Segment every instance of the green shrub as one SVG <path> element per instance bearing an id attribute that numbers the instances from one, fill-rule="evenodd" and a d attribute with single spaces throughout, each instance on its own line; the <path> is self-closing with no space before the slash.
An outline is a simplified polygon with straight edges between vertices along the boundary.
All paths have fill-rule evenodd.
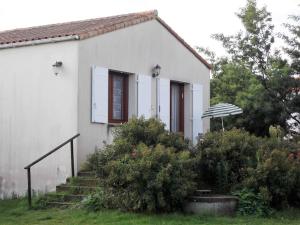
<path id="1" fill-rule="evenodd" d="M 271 135 L 269 138 L 263 138 L 261 143 L 257 151 L 257 158 L 259 162 L 261 162 L 265 161 L 269 158 L 270 158 L 272 152 L 276 149 L 286 152 L 288 154 L 294 152 L 296 152 L 300 147 L 299 143 L 293 141 L 289 141 L 282 139 L 284 138 L 279 138 L 276 136 Z"/>
<path id="2" fill-rule="evenodd" d="M 240 190 L 244 188 L 248 188 L 252 190 L 257 194 L 262 193 L 261 189 L 266 191 L 262 192 L 269 198 L 264 199 L 273 207 L 279 208 L 288 205 L 300 205 L 300 160 L 294 157 L 296 150 L 299 149 L 299 143 L 295 142 L 290 142 L 283 139 L 283 135 L 280 128 L 276 127 L 270 127 L 270 137 L 260 138 L 253 136 L 242 130 L 234 129 L 224 132 L 215 132 L 206 134 L 203 141 L 198 144 L 196 156 L 198 176 L 198 180 L 206 183 L 218 192 L 225 193 L 236 190 Z"/>
<path id="3" fill-rule="evenodd" d="M 175 133 L 163 132 L 165 133 L 161 134 L 160 135 L 158 138 L 158 142 L 166 147 L 172 147 L 177 151 L 187 150 L 192 148 L 191 142 L 188 140 L 183 138 L 183 136 L 179 133 Z"/>
<path id="4" fill-rule="evenodd" d="M 45 209 L 49 206 L 47 204 L 49 201 L 49 197 L 48 199 L 46 195 L 42 195 L 38 197 L 37 197 L 35 201 L 34 200 L 33 208 L 36 209 Z"/>
<path id="5" fill-rule="evenodd" d="M 164 129 L 164 124 L 160 121 L 156 119 L 152 118 L 147 120 L 142 117 L 140 118 L 134 118 L 130 119 L 128 123 L 126 123 L 119 127 L 114 131 L 114 142 L 110 145 L 105 146 L 104 150 L 100 149 L 89 155 L 85 167 L 91 170 L 97 170 L 100 177 L 105 176 L 104 166 L 111 160 L 115 160 L 131 152 L 139 143 L 143 143 L 148 146 L 154 147 L 158 144 L 161 144 L 167 147 L 173 147 L 177 151 L 187 150 L 191 148 L 191 143 L 180 134 L 176 133 L 170 133 Z"/>
<path id="6" fill-rule="evenodd" d="M 121 126 L 115 131 L 114 142 L 103 149 L 97 151 L 88 158 L 88 168 L 95 169 L 102 181 L 103 190 L 105 194 L 105 205 L 102 198 L 89 204 L 95 208 L 105 207 L 110 208 L 119 208 L 131 211 L 170 212 L 181 208 L 184 198 L 198 186 L 202 188 L 208 186 L 218 193 L 228 193 L 238 190 L 242 190 L 240 194 L 251 198 L 251 193 L 259 199 L 254 199 L 261 209 L 253 213 L 262 214 L 267 213 L 265 206 L 279 207 L 287 204 L 296 206 L 300 204 L 300 162 L 296 151 L 299 146 L 299 142 L 290 142 L 283 140 L 279 127 L 270 127 L 270 137 L 262 138 L 256 137 L 243 130 L 233 129 L 228 131 L 207 133 L 202 141 L 197 144 L 196 149 L 192 149 L 190 142 L 184 139 L 181 134 L 174 134 L 164 130 L 164 126 L 160 121 L 155 119 L 133 118 L 127 123 Z M 250 206 L 249 213 L 253 211 Z"/>
<path id="7" fill-rule="evenodd" d="M 120 159 L 111 161 L 106 165 L 107 176 L 104 180 L 104 185 L 110 193 L 111 198 L 115 207 L 131 211 L 166 212 L 174 211 L 181 208 L 184 198 L 193 191 L 195 190 L 195 183 L 193 182 L 194 174 L 191 172 L 192 162 L 189 151 L 183 151 L 176 153 L 175 148 L 167 148 L 162 145 L 158 145 L 153 149 L 143 144 L 139 144 L 130 154 L 126 154 Z"/>
<path id="8" fill-rule="evenodd" d="M 263 189 L 261 193 L 257 193 L 253 190 L 244 188 L 244 189 L 237 191 L 236 191 L 232 193 L 233 195 L 238 197 L 239 199 L 238 213 L 242 215 L 249 215 L 266 216 L 270 215 L 272 212 L 272 210 L 269 205 L 268 198 L 265 193 Z"/>
<path id="9" fill-rule="evenodd" d="M 153 118 L 151 118 L 147 120 L 142 117 L 140 118 L 133 118 L 129 120 L 129 122 L 124 124 L 117 129 L 115 130 L 114 135 L 115 140 L 116 140 L 120 139 L 125 140 L 132 145 L 136 145 L 140 143 L 144 143 L 148 146 L 153 146 L 157 144 L 158 144 L 160 135 L 166 133 L 165 129 L 164 128 L 165 125 L 158 120 Z"/>
<path id="10" fill-rule="evenodd" d="M 124 139 L 119 138 L 114 140 L 114 142 L 110 145 L 106 145 L 104 149 L 100 149 L 96 150 L 93 154 L 89 155 L 87 159 L 87 167 L 91 170 L 95 170 L 100 178 L 103 178 L 107 176 L 107 174 L 105 170 L 105 165 L 107 165 L 110 161 L 115 160 L 120 158 L 126 154 L 130 153 L 134 147 L 134 146 L 125 139 Z"/>
<path id="11" fill-rule="evenodd" d="M 98 211 L 105 208 L 107 204 L 106 197 L 104 196 L 106 196 L 103 190 L 99 188 L 96 192 L 89 195 L 85 198 L 82 201 L 83 206 L 87 209 L 93 211 Z"/>
<path id="12" fill-rule="evenodd" d="M 263 187 L 269 192 L 271 197 L 269 202 L 272 206 L 277 208 L 281 208 L 287 205 L 296 205 L 300 203 L 300 163 L 299 159 L 289 158 L 289 151 L 282 149 L 274 149 L 274 150 L 265 154 L 258 164 L 257 168 L 249 170 L 249 176 L 244 180 L 243 185 L 258 190 Z"/>
<path id="13" fill-rule="evenodd" d="M 117 128 L 114 134 L 114 141 L 111 145 L 107 145 L 104 149 L 96 151 L 94 154 L 89 156 L 88 163 L 89 168 L 96 169 L 99 177 L 101 178 L 103 187 L 106 194 L 107 202 L 106 207 L 113 208 L 119 208 L 131 211 L 168 212 L 176 210 L 181 208 L 184 198 L 194 190 L 196 186 L 194 181 L 195 175 L 192 171 L 193 163 L 190 151 L 190 143 L 179 134 L 172 134 L 164 129 L 164 124 L 155 119 L 133 118 L 127 123 Z"/>
<path id="14" fill-rule="evenodd" d="M 196 171 L 202 171 L 198 179 L 205 182 L 212 187 L 218 192 L 223 193 L 227 193 L 236 188 L 245 177 L 248 168 L 255 168 L 257 164 L 257 156 L 256 158 L 257 150 L 261 142 L 261 139 L 254 136 L 243 130 L 234 129 L 224 132 L 216 132 L 208 133 L 204 136 L 204 140 L 198 144 L 196 153 L 197 163 Z"/>

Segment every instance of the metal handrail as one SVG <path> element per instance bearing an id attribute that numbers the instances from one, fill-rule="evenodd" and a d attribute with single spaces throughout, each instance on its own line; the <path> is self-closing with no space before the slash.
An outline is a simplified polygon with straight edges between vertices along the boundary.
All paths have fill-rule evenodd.
<path id="1" fill-rule="evenodd" d="M 31 189 L 31 170 L 30 172 L 31 167 L 39 162 L 50 155 L 58 150 L 70 142 L 71 157 L 71 161 L 72 177 L 76 176 L 75 175 L 74 166 L 74 154 L 73 150 L 74 146 L 73 144 L 73 140 L 79 136 L 81 135 L 78 133 L 61 144 L 59 145 L 55 148 L 39 158 L 31 163 L 25 167 L 23 168 L 27 170 L 28 189 L 28 204 L 30 208 L 32 206 Z"/>

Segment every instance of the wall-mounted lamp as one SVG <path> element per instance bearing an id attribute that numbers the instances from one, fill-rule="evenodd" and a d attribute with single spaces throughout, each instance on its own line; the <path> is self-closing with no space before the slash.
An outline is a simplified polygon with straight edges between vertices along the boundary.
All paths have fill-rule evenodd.
<path id="1" fill-rule="evenodd" d="M 152 77 L 154 77 L 154 78 L 158 76 L 159 76 L 161 68 L 158 64 L 156 66 L 152 68 Z"/>
<path id="2" fill-rule="evenodd" d="M 54 72 L 54 74 L 56 75 L 60 74 L 58 73 L 61 72 L 62 65 L 63 65 L 62 61 L 57 61 L 52 65 Z"/>

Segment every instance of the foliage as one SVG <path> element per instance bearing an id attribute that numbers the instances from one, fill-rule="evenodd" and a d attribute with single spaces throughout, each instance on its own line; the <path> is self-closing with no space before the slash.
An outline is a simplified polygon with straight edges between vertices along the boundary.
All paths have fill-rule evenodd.
<path id="1" fill-rule="evenodd" d="M 291 59 L 291 62 L 283 57 L 279 50 L 274 50 L 273 46 L 276 36 L 273 32 L 274 28 L 271 15 L 265 7 L 258 8 L 255 0 L 248 0 L 246 6 L 236 14 L 241 21 L 244 29 L 236 34 L 227 36 L 223 34 L 214 34 L 213 38 L 221 42 L 227 53 L 226 57 L 218 58 L 215 54 L 208 50 L 203 48 L 197 48 L 209 57 L 214 67 L 211 84 L 212 98 L 211 103 L 228 102 L 242 107 L 244 112 L 242 116 L 232 118 L 228 118 L 225 124 L 229 129 L 233 126 L 240 128 L 244 128 L 250 132 L 260 136 L 265 136 L 268 132 L 269 125 L 279 125 L 287 130 L 290 128 L 286 125 L 287 118 L 293 118 L 296 122 L 300 123 L 293 113 L 300 111 L 300 94 L 299 96 L 300 79 L 295 79 L 293 75 L 299 72 L 297 68 L 299 57 L 299 24 L 285 24 L 291 35 L 281 35 L 289 46 L 284 49 Z M 294 22 L 300 23 L 299 16 L 291 16 Z M 213 123 L 212 129 L 219 129 L 219 126 L 213 126 L 217 123 Z"/>
<path id="2" fill-rule="evenodd" d="M 181 208 L 184 198 L 196 188 L 196 180 L 198 185 L 207 185 L 219 193 L 228 193 L 232 191 L 242 191 L 246 187 L 259 196 L 255 203 L 261 205 L 260 196 L 265 204 L 274 207 L 281 207 L 285 205 L 296 205 L 300 203 L 300 195 L 299 191 L 300 181 L 300 158 L 294 157 L 300 145 L 296 141 L 290 142 L 283 139 L 284 131 L 278 126 L 270 126 L 269 131 L 269 137 L 257 137 L 244 130 L 234 128 L 224 132 L 213 132 L 205 134 L 204 139 L 199 142 L 195 151 L 190 151 L 191 145 L 178 134 L 173 134 L 161 129 L 161 123 L 154 119 L 134 118 L 126 124 L 118 128 L 113 144 L 105 146 L 105 148 L 96 152 L 90 158 L 89 164 L 93 164 L 101 178 L 105 197 L 91 202 L 90 206 L 98 210 L 102 207 L 111 208 L 118 208 L 129 211 L 164 212 L 171 212 Z M 268 213 L 262 204 L 259 213 Z M 137 134 L 135 130 L 140 130 L 141 134 Z"/>
<path id="3" fill-rule="evenodd" d="M 287 205 L 296 205 L 300 203 L 300 181 L 300 159 L 289 158 L 289 151 L 283 149 L 274 149 L 270 151 L 263 151 L 262 156 L 258 164 L 257 168 L 249 170 L 249 176 L 244 180 L 243 184 L 248 187 L 255 189 L 257 191 L 261 188 L 263 188 L 269 193 L 270 197 L 269 203 L 274 207 L 281 208 Z"/>
<path id="4" fill-rule="evenodd" d="M 300 73 L 300 23 L 299 25 L 300 19 L 300 15 L 290 15 L 289 20 L 293 22 L 289 23 L 285 23 L 284 25 L 286 29 L 287 27 L 288 33 L 289 34 L 280 34 L 280 37 L 284 40 L 287 45 L 284 49 L 284 50 L 290 57 L 292 61 L 291 66 L 295 72 L 296 73 Z"/>
<path id="5" fill-rule="evenodd" d="M 140 118 L 135 118 L 131 119 L 128 123 L 123 124 L 120 128 L 115 131 L 115 140 L 125 140 L 132 145 L 136 145 L 140 143 L 140 142 L 144 143 L 148 146 L 153 146 L 157 144 L 159 140 L 158 137 L 163 134 L 165 133 L 164 124 L 160 122 L 160 121 L 153 118 L 151 118 L 147 120 L 142 117 Z"/>
<path id="6" fill-rule="evenodd" d="M 40 196 L 35 200 L 33 205 L 35 206 L 32 206 L 36 209 L 46 209 L 47 207 L 47 203 L 49 200 L 50 199 L 46 197 L 48 196 L 42 195 Z"/>
<path id="7" fill-rule="evenodd" d="M 237 187 L 242 182 L 245 177 L 246 173 L 248 167 L 254 168 L 257 163 L 256 152 L 259 146 L 261 139 L 254 136 L 243 130 L 233 129 L 232 130 L 223 132 L 212 132 L 205 135 L 203 142 L 199 143 L 197 147 L 197 170 L 201 172 L 201 179 L 211 186 L 217 191 L 221 193 L 227 193 Z"/>
<path id="8" fill-rule="evenodd" d="M 231 191 L 241 190 L 245 188 L 251 189 L 256 194 L 263 194 L 264 202 L 273 207 L 280 208 L 287 205 L 291 205 L 295 206 L 300 205 L 300 157 L 298 157 L 299 143 L 287 141 L 283 139 L 283 130 L 279 127 L 270 127 L 270 137 L 261 138 L 251 135 L 246 131 L 235 129 L 223 132 L 213 132 L 206 134 L 203 141 L 197 145 L 196 162 L 196 171 L 198 171 L 198 180 L 204 182 L 220 193 L 227 193 Z"/>
<path id="9" fill-rule="evenodd" d="M 192 147 L 190 141 L 186 139 L 184 139 L 182 135 L 178 133 L 175 133 L 165 132 L 158 137 L 158 142 L 166 147 L 173 147 L 177 153 L 179 151 L 192 149 Z"/>
<path id="10" fill-rule="evenodd" d="M 232 193 L 233 195 L 238 197 L 239 199 L 238 213 L 242 215 L 249 215 L 264 216 L 268 216 L 272 213 L 272 209 L 270 208 L 268 200 L 268 195 L 266 198 L 264 194 L 260 193 L 257 193 L 252 190 L 245 188 L 244 189 L 237 191 L 236 191 Z"/>
<path id="11" fill-rule="evenodd" d="M 167 132 L 164 128 L 164 124 L 160 121 L 156 119 L 152 118 L 147 120 L 142 117 L 139 118 L 134 118 L 130 119 L 128 123 L 123 124 L 115 130 L 114 135 L 114 142 L 110 145 L 105 146 L 105 150 L 101 149 L 97 150 L 92 154 L 88 156 L 86 167 L 89 170 L 96 170 L 101 178 L 107 176 L 107 175 L 104 169 L 106 164 L 112 160 L 117 160 L 125 154 L 130 154 L 140 142 L 152 147 L 155 146 L 159 143 L 167 147 L 173 147 L 177 153 L 177 151 L 187 150 L 191 148 L 191 143 L 180 134 Z"/>
<path id="12" fill-rule="evenodd" d="M 82 202 L 83 206 L 89 210 L 94 211 L 98 211 L 104 209 L 106 206 L 106 199 L 105 194 L 103 190 L 99 188 L 96 192 L 89 195 L 85 198 L 84 198 Z"/>
<path id="13" fill-rule="evenodd" d="M 286 54 L 288 55 L 291 62 L 290 65 L 293 74 L 300 74 L 300 15 L 290 15 L 289 18 L 290 23 L 285 23 L 284 25 L 288 32 L 288 33 L 278 35 L 285 41 L 286 45 L 283 49 Z M 298 79 L 291 79 L 287 80 L 289 81 L 290 90 L 294 90 L 291 94 L 294 95 L 289 97 L 290 101 L 288 101 L 289 107 L 293 112 L 300 112 L 300 80 L 298 76 Z M 298 118 L 297 124 L 298 122 L 298 126 L 300 126 L 300 122 Z"/>
<path id="14" fill-rule="evenodd" d="M 243 109 L 243 114 L 239 116 L 233 116 L 224 118 L 224 121 L 226 129 L 230 129 L 234 127 L 243 128 L 250 132 L 260 136 L 264 136 L 268 134 L 268 129 L 270 125 L 277 124 L 285 127 L 286 117 L 281 113 L 277 113 L 282 111 L 281 107 L 273 101 L 273 99 L 268 96 L 264 88 L 256 77 L 252 75 L 251 71 L 243 65 L 232 63 L 227 63 L 219 66 L 219 72 L 211 82 L 211 104 L 216 104 L 220 102 L 226 102 L 231 103 L 240 107 Z M 221 124 L 218 118 L 216 119 L 212 119 L 212 130 L 218 130 L 221 128 Z"/>
<path id="15" fill-rule="evenodd" d="M 179 134 L 173 134 L 166 131 L 163 124 L 159 121 L 155 119 L 133 118 L 127 123 L 121 126 L 116 130 L 114 142 L 103 149 L 96 152 L 89 157 L 89 164 L 91 168 L 96 168 L 98 173 L 103 183 L 105 193 L 109 203 L 108 208 L 119 208 L 132 211 L 146 211 L 167 212 L 179 209 L 184 199 L 189 193 L 195 189 L 194 179 L 195 175 L 192 171 L 193 161 L 189 150 L 190 144 Z"/>
<path id="16" fill-rule="evenodd" d="M 256 4 L 256 0 L 248 0 L 246 6 L 240 10 L 241 11 L 236 14 L 241 21 L 245 31 L 241 31 L 235 35 L 227 36 L 223 34 L 216 34 L 212 36 L 221 42 L 222 42 L 223 46 L 229 54 L 232 61 L 237 62 L 241 62 L 255 74 L 258 74 L 264 76 L 263 70 L 264 70 L 270 54 L 272 45 L 274 42 L 274 36 L 273 32 L 274 26 L 271 21 L 272 21 L 271 15 L 265 7 L 259 9 Z"/>
<path id="17" fill-rule="evenodd" d="M 106 167 L 108 174 L 104 181 L 104 185 L 108 188 L 116 206 L 123 209 L 135 211 L 162 212 L 168 212 L 180 209 L 182 203 L 185 197 L 195 189 L 195 184 L 193 181 L 194 176 L 191 170 L 191 164 L 190 153 L 187 151 L 175 152 L 174 148 L 167 148 L 160 144 L 152 149 L 143 144 L 139 144 L 135 150 L 130 154 L 125 154 L 121 159 L 110 161 Z"/>

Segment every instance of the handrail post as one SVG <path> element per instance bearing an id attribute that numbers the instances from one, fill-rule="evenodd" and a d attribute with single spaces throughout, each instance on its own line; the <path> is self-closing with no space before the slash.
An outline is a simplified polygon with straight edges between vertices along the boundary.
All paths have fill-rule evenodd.
<path id="1" fill-rule="evenodd" d="M 73 142 L 73 138 L 70 143 L 71 147 L 71 163 L 72 177 L 76 176 L 75 175 L 74 166 L 74 153 L 73 148 L 74 150 Z"/>
<path id="2" fill-rule="evenodd" d="M 31 176 L 30 167 L 28 167 L 27 170 L 28 187 L 28 204 L 30 209 L 32 205 L 31 199 L 32 201 L 31 196 Z"/>
<path id="3" fill-rule="evenodd" d="M 30 172 L 31 167 L 42 160 L 50 155 L 64 146 L 70 142 L 71 152 L 71 163 L 72 177 L 76 176 L 75 175 L 74 162 L 74 139 L 81 135 L 78 132 L 77 134 L 67 140 L 53 149 L 49 152 L 44 155 L 31 163 L 25 167 L 23 168 L 27 170 L 28 191 L 28 204 L 30 209 L 32 206 L 32 202 L 31 177 L 31 170 Z"/>

